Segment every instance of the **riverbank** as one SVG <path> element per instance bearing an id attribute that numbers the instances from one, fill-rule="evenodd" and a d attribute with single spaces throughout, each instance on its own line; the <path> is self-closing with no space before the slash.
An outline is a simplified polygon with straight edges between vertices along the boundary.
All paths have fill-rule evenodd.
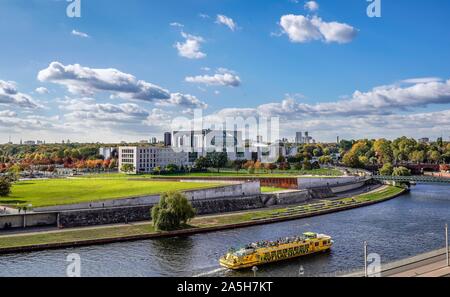
<path id="1" fill-rule="evenodd" d="M 134 224 L 73 229 L 0 236 L 0 254 L 26 252 L 51 249 L 111 243 L 167 237 L 186 236 L 202 233 L 274 223 L 316 216 L 362 207 L 392 199 L 404 193 L 405 189 L 388 186 L 369 193 L 353 197 L 330 201 L 320 201 L 316 203 L 283 208 L 261 210 L 219 215 L 199 217 L 193 220 L 189 228 L 171 232 L 156 232 L 150 222 Z"/>

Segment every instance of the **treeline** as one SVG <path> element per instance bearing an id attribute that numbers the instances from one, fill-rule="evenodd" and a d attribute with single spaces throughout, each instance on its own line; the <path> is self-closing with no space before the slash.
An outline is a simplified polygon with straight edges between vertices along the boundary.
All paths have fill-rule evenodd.
<path id="1" fill-rule="evenodd" d="M 382 166 L 386 164 L 400 165 L 407 164 L 445 164 L 450 163 L 450 143 L 442 141 L 442 137 L 433 143 L 423 143 L 419 142 L 414 139 L 405 137 L 401 137 L 392 141 L 384 139 L 373 140 L 341 141 L 340 148 L 343 156 L 342 163 L 346 166 L 356 168 L 363 168 L 373 166 Z"/>
<path id="2" fill-rule="evenodd" d="M 105 160 L 103 156 L 99 155 L 100 144 L 54 144 L 32 145 L 0 145 L 0 173 L 16 168 L 22 171 L 32 169 L 46 171 L 53 171 L 57 165 L 67 168 L 86 169 L 112 169 L 117 167 L 117 159 L 111 159 Z"/>

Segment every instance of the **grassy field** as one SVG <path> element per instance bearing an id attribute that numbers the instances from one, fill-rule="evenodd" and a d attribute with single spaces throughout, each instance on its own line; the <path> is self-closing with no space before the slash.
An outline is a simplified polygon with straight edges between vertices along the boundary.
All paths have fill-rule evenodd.
<path id="1" fill-rule="evenodd" d="M 0 236 L 0 248 L 5 248 L 29 246 L 39 244 L 48 244 L 78 242 L 80 241 L 111 238 L 117 238 L 130 236 L 152 234 L 156 233 L 150 221 L 149 223 L 133 224 L 118 226 L 104 226 L 72 230 L 65 230 L 43 233 L 12 235 Z M 293 210 L 298 208 L 298 206 L 275 209 L 266 209 L 230 214 L 202 217 L 198 217 L 190 222 L 191 227 L 202 228 L 219 226 L 223 226 L 247 222 L 257 219 L 262 219 L 293 215 Z M 374 201 L 390 198 L 401 193 L 404 189 L 393 187 L 387 187 L 378 191 L 349 198 L 340 199 L 339 201 L 355 203 Z M 313 213 L 321 210 L 332 209 L 328 202 L 320 209 L 314 208 L 315 203 L 301 206 L 308 213 Z"/>
<path id="2" fill-rule="evenodd" d="M 343 175 L 342 172 L 336 169 L 329 169 L 324 168 L 320 169 L 316 169 L 307 171 L 303 170 L 290 170 L 284 171 L 276 170 L 272 172 L 266 172 L 262 171 L 251 174 L 246 170 L 236 171 L 224 169 L 219 172 L 212 170 L 208 172 L 162 175 L 163 176 L 145 174 L 143 175 L 129 175 L 120 173 L 104 174 L 93 174 L 80 177 L 81 178 L 86 178 L 90 179 L 97 178 L 118 179 L 137 178 L 147 178 L 170 177 L 175 177 L 173 178 L 182 177 L 303 177 L 313 177 L 317 176 L 330 177 L 338 177 Z"/>
<path id="3" fill-rule="evenodd" d="M 283 188 L 269 187 L 261 187 L 261 192 L 264 193 L 269 193 L 282 191 L 286 191 L 288 189 Z"/>
<path id="4" fill-rule="evenodd" d="M 62 179 L 42 180 L 24 181 L 13 184 L 12 191 L 10 196 L 0 198 L 0 205 L 20 206 L 27 206 L 31 204 L 35 207 L 39 207 L 70 204 L 89 202 L 120 198 L 125 198 L 162 193 L 170 190 L 179 191 L 206 188 L 218 186 L 220 184 L 208 183 L 189 183 L 152 181 L 119 179 Z"/>

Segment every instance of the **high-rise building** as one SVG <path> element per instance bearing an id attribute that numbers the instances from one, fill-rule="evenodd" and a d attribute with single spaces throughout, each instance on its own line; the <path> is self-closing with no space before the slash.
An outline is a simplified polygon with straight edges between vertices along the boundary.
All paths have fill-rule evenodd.
<path id="1" fill-rule="evenodd" d="M 303 137 L 302 132 L 297 132 L 296 135 L 295 143 L 298 144 L 303 144 Z"/>
<path id="2" fill-rule="evenodd" d="M 164 135 L 164 144 L 167 148 L 168 147 L 172 146 L 172 133 L 168 132 L 167 131 Z"/>

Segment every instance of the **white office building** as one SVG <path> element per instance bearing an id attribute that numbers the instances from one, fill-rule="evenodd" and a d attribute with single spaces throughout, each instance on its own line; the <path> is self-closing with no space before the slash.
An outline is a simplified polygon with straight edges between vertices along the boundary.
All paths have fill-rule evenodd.
<path id="1" fill-rule="evenodd" d="M 135 169 L 135 173 L 152 173 L 156 167 L 164 168 L 171 164 L 174 164 L 180 167 L 183 166 L 193 166 L 194 164 L 193 160 L 189 160 L 189 153 L 181 152 L 176 152 L 171 148 L 162 147 L 144 146 L 134 147 L 131 146 L 127 147 L 119 147 L 119 170 L 121 170 L 122 166 L 126 164 L 132 165 Z"/>

